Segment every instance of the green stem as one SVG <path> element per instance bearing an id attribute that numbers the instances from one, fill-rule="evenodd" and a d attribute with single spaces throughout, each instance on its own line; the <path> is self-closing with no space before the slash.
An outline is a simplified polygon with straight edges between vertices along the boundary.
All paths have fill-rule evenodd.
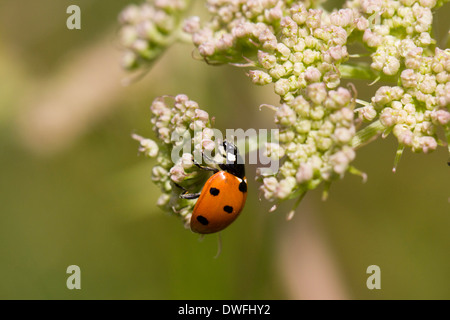
<path id="1" fill-rule="evenodd" d="M 352 141 L 352 147 L 356 148 L 360 147 L 374 139 L 382 132 L 386 129 L 381 123 L 380 120 L 377 120 L 356 133 L 356 134 Z"/>
<path id="2" fill-rule="evenodd" d="M 450 126 L 447 126 L 445 129 L 445 136 L 446 136 L 448 151 L 450 155 Z M 449 158 L 447 163 L 448 163 L 449 167 L 450 165 L 450 158 Z"/>
<path id="3" fill-rule="evenodd" d="M 364 184 L 367 180 L 367 174 L 361 171 L 355 167 L 351 166 L 349 168 L 349 172 L 352 174 L 359 176 L 362 178 Z"/>
<path id="4" fill-rule="evenodd" d="M 347 79 L 351 79 L 368 80 L 373 81 L 378 78 L 383 81 L 390 82 L 396 82 L 398 77 L 392 76 L 387 76 L 382 73 L 377 72 L 373 71 L 368 63 L 362 62 L 348 62 L 339 66 L 339 70 L 342 78 Z"/>
<path id="5" fill-rule="evenodd" d="M 392 170 L 395 174 L 397 167 L 402 155 L 405 148 L 403 145 L 399 145 L 397 149 L 396 154 L 394 161 L 394 165 Z"/>
<path id="6" fill-rule="evenodd" d="M 339 70 L 341 74 L 341 77 L 347 79 L 357 79 L 370 80 L 374 80 L 378 75 L 373 72 L 370 67 L 367 63 L 349 63 L 345 64 L 341 64 L 339 67 Z"/>
<path id="7" fill-rule="evenodd" d="M 289 213 L 287 214 L 286 218 L 288 221 L 292 219 L 298 206 L 305 196 L 307 192 L 308 191 L 303 191 L 297 199 L 294 205 Z"/>

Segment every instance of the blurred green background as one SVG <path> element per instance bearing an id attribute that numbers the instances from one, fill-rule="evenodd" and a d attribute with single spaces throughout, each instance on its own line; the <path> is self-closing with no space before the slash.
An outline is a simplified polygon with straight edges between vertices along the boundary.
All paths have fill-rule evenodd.
<path id="1" fill-rule="evenodd" d="M 378 140 L 359 150 L 354 165 L 369 175 L 364 185 L 359 177 L 347 175 L 343 180 L 333 184 L 327 202 L 320 201 L 321 188 L 307 195 L 291 221 L 285 220 L 289 205 L 269 214 L 270 203 L 258 200 L 258 185 L 254 180 L 254 166 L 248 166 L 249 196 L 243 215 L 222 234 L 223 248 L 221 256 L 216 260 L 217 239 L 213 234 L 200 241 L 198 235 L 184 229 L 179 220 L 162 212 L 155 205 L 159 192 L 149 179 L 153 161 L 138 155 L 136 142 L 129 137 L 132 132 L 152 137 L 148 106 L 157 95 L 184 93 L 215 117 L 217 128 L 273 128 L 271 110 L 257 111 L 261 103 L 278 104 L 271 87 L 254 87 L 245 76 L 245 70 L 225 66 L 213 67 L 192 59 L 190 45 L 174 45 L 143 79 L 125 88 L 120 82 L 129 76 L 119 68 L 120 52 L 117 42 L 117 16 L 127 1 L 76 0 L 82 11 L 82 30 L 67 30 L 66 25 L 68 1 L 1 0 L 0 6 L 0 299 L 346 299 L 450 299 L 450 169 L 447 165 L 448 153 L 444 147 L 429 155 L 404 154 L 396 174 L 391 172 L 396 146 L 393 137 Z M 66 268 L 73 263 L 81 268 L 81 290 L 68 290 Z M 368 290 L 366 268 L 374 264 L 381 267 L 381 290 Z M 449 5 L 439 11 L 437 31 L 444 35 L 449 28 Z M 361 99 L 375 89 L 357 82 Z"/>

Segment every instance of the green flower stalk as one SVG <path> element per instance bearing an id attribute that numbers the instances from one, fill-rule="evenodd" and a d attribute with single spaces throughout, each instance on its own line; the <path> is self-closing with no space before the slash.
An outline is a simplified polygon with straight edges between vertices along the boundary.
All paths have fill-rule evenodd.
<path id="1" fill-rule="evenodd" d="M 274 112 L 274 121 L 279 130 L 278 141 L 261 146 L 267 155 L 280 160 L 280 170 L 269 175 L 259 175 L 261 191 L 266 199 L 276 203 L 296 197 L 293 211 L 306 192 L 324 184 L 324 198 L 332 182 L 343 177 L 347 172 L 366 176 L 350 164 L 355 159 L 357 149 L 379 137 L 385 137 L 391 133 L 398 139 L 398 149 L 395 156 L 394 171 L 404 149 L 408 148 L 415 152 L 428 153 L 445 144 L 438 135 L 442 128 L 448 141 L 450 136 L 450 49 L 438 48 L 432 32 L 433 12 L 447 1 L 429 0 L 347 0 L 341 8 L 329 12 L 322 8 L 320 1 L 234 0 L 207 0 L 206 5 L 211 17 L 207 22 L 196 16 L 182 18 L 181 11 L 173 11 L 174 18 L 182 27 L 184 34 L 190 34 L 192 43 L 206 63 L 227 64 L 248 68 L 246 74 L 255 85 L 271 85 L 280 99 L 280 106 L 269 106 Z M 374 96 L 368 101 L 358 100 L 356 89 L 352 85 L 344 87 L 340 79 L 368 79 L 375 87 L 380 79 L 391 84 L 378 87 Z M 164 124 L 158 130 L 161 140 L 171 149 L 167 138 L 172 129 Z M 362 45 L 364 53 L 349 52 L 348 44 L 357 42 Z M 168 112 L 164 116 L 169 123 L 176 115 Z M 355 60 L 365 55 L 369 56 L 369 61 Z M 149 22 L 155 24 L 154 17 L 146 17 Z M 169 172 L 169 163 L 164 169 Z"/>

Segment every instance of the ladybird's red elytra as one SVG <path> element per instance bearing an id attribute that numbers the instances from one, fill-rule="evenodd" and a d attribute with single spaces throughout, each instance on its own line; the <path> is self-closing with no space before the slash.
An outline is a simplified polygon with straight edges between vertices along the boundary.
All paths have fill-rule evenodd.
<path id="1" fill-rule="evenodd" d="M 219 171 L 209 178 L 205 184 L 195 206 L 191 217 L 190 226 L 192 231 L 202 234 L 214 233 L 223 230 L 233 222 L 240 214 L 245 204 L 247 196 L 246 186 L 245 191 L 241 191 L 242 183 L 246 185 L 247 181 L 245 177 L 241 179 L 225 171 Z"/>
<path id="2" fill-rule="evenodd" d="M 197 166 L 203 169 L 215 172 L 206 182 L 199 194 L 192 194 L 186 193 L 180 196 L 189 199 L 199 197 L 191 215 L 190 226 L 191 230 L 197 233 L 204 234 L 214 233 L 222 230 L 229 226 L 240 214 L 245 204 L 247 196 L 247 180 L 245 176 L 245 167 L 236 146 L 230 142 L 224 141 L 223 146 L 226 152 L 224 156 L 226 159 L 226 163 L 218 165 L 221 170 L 214 169 L 207 167 Z"/>

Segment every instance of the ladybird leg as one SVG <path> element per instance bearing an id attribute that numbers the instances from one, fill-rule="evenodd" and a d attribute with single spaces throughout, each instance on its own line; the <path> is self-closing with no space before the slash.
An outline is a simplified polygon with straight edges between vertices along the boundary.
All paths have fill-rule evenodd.
<path id="1" fill-rule="evenodd" d="M 178 197 L 185 199 L 195 199 L 199 197 L 200 195 L 200 193 L 189 193 L 189 191 L 180 185 L 174 182 L 173 182 L 175 186 L 176 186 L 182 190 L 183 190 L 183 193 Z"/>
<path id="2" fill-rule="evenodd" d="M 182 190 L 186 193 L 188 192 L 188 190 L 177 183 L 172 181 L 173 184 L 177 187 Z"/>
<path id="3" fill-rule="evenodd" d="M 215 168 L 204 166 L 201 165 L 196 162 L 193 163 L 199 168 L 206 171 L 213 171 L 215 173 L 219 172 L 219 170 Z"/>
<path id="4" fill-rule="evenodd" d="M 199 198 L 201 193 L 188 193 L 186 192 L 182 194 L 178 197 L 185 199 L 195 199 Z"/>

